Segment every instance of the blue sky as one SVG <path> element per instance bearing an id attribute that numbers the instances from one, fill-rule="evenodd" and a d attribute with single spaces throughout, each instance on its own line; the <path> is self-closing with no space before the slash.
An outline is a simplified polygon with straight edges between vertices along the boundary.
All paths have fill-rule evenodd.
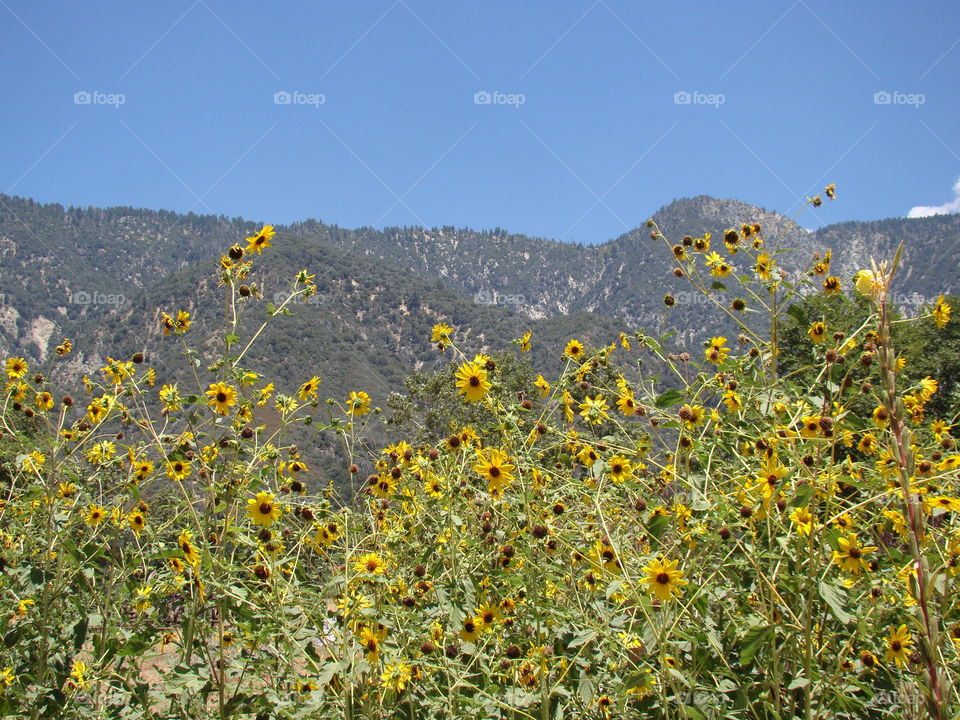
<path id="1" fill-rule="evenodd" d="M 366 0 L 362 2 L 167 0 L 161 3 L 0 0 L 0 69 L 6 101 L 0 120 L 0 191 L 66 205 L 124 205 L 222 214 L 278 223 L 311 217 L 346 227 L 400 225 L 499 227 L 527 234 L 594 244 L 618 236 L 675 198 L 700 194 L 734 198 L 790 214 L 827 182 L 838 183 L 838 200 L 800 218 L 807 228 L 844 220 L 906 216 L 915 206 L 960 210 L 960 122 L 956 79 L 960 74 L 960 4 L 953 0 L 911 4 L 881 0 L 711 3 L 660 3 L 617 0 L 452 2 L 436 0 Z"/>

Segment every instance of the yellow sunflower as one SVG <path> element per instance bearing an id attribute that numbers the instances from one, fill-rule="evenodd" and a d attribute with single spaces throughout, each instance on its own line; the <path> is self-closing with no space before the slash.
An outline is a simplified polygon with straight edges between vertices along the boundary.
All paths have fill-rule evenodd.
<path id="1" fill-rule="evenodd" d="M 643 569 L 646 577 L 641 578 L 641 582 L 647 583 L 649 592 L 662 602 L 666 602 L 682 592 L 682 588 L 687 582 L 683 577 L 683 572 L 677 568 L 678 560 L 666 560 L 659 557 L 650 561 Z"/>
<path id="2" fill-rule="evenodd" d="M 268 527 L 272 525 L 275 521 L 279 519 L 282 511 L 280 507 L 275 501 L 275 496 L 271 493 L 260 491 L 255 497 L 248 500 L 247 507 L 247 512 L 254 525 Z"/>
<path id="3" fill-rule="evenodd" d="M 237 393 L 235 388 L 223 382 L 219 382 L 210 385 L 205 394 L 209 396 L 208 404 L 212 408 L 220 415 L 225 415 L 229 412 L 229 408 L 237 403 Z"/>
<path id="4" fill-rule="evenodd" d="M 488 379 L 487 371 L 475 363 L 470 362 L 462 364 L 456 372 L 456 385 L 459 394 L 463 395 L 466 402 L 476 402 L 483 399 L 492 386 Z"/>

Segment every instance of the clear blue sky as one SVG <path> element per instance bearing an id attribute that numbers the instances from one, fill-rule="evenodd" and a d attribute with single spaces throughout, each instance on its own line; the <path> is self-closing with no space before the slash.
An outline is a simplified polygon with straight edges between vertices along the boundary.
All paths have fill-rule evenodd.
<path id="1" fill-rule="evenodd" d="M 797 198 L 836 181 L 840 199 L 801 219 L 808 228 L 842 220 L 904 216 L 916 205 L 957 209 L 955 183 L 960 175 L 960 4 L 955 0 L 915 3 L 881 0 L 660 3 L 617 0 L 452 2 L 448 0 L 365 0 L 361 2 L 206 0 L 59 2 L 0 0 L 0 69 L 5 102 L 0 119 L 0 191 L 68 205 L 127 205 L 229 215 L 280 223 L 311 217 L 347 227 L 421 224 L 495 228 L 593 244 L 617 236 L 674 198 L 702 194 L 734 198 L 785 212 L 797 209 Z"/>

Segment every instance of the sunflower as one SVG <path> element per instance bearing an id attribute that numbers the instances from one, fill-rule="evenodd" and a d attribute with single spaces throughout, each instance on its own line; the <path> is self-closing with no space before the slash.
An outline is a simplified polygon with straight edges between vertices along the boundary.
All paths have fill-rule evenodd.
<path id="1" fill-rule="evenodd" d="M 133 464 L 134 476 L 137 481 L 143 481 L 152 474 L 154 470 L 154 466 L 153 462 L 145 460 L 138 461 Z"/>
<path id="2" fill-rule="evenodd" d="M 355 417 L 362 416 L 370 412 L 371 399 L 369 395 L 363 391 L 349 393 L 347 401 L 347 413 Z"/>
<path id="3" fill-rule="evenodd" d="M 523 336 L 519 339 L 520 353 L 527 353 L 531 351 L 532 347 L 531 341 L 532 333 L 531 331 L 526 331 Z"/>
<path id="4" fill-rule="evenodd" d="M 608 404 L 606 399 L 603 395 L 598 393 L 594 398 L 586 396 L 583 402 L 579 404 L 580 414 L 586 422 L 595 425 L 599 425 L 609 419 L 608 411 Z"/>
<path id="5" fill-rule="evenodd" d="M 621 483 L 628 479 L 632 478 L 633 467 L 630 461 L 618 455 L 614 455 L 608 462 L 609 468 L 609 475 L 614 482 Z"/>
<path id="6" fill-rule="evenodd" d="M 827 276 L 823 282 L 823 291 L 830 296 L 838 293 L 842 290 L 842 282 L 840 278 L 836 276 Z"/>
<path id="7" fill-rule="evenodd" d="M 477 402 L 483 399 L 492 386 L 488 379 L 487 371 L 476 363 L 468 362 L 460 366 L 455 375 L 458 393 L 463 395 L 466 402 Z"/>
<path id="8" fill-rule="evenodd" d="M 462 629 L 460 632 L 460 636 L 465 642 L 476 643 L 481 631 L 481 624 L 473 617 L 469 617 L 464 620 Z"/>
<path id="9" fill-rule="evenodd" d="M 51 393 L 44 391 L 35 395 L 35 403 L 38 409 L 42 412 L 53 409 L 54 405 L 54 401 Z"/>
<path id="10" fill-rule="evenodd" d="M 209 396 L 208 404 L 212 408 L 220 415 L 227 415 L 230 407 L 236 404 L 237 400 L 237 393 L 235 388 L 223 382 L 219 382 L 210 385 L 205 394 Z"/>
<path id="11" fill-rule="evenodd" d="M 46 461 L 46 456 L 38 451 L 34 450 L 24 456 L 23 457 L 20 463 L 20 469 L 25 472 L 30 473 L 37 473 L 42 468 Z"/>
<path id="12" fill-rule="evenodd" d="M 791 513 L 790 518 L 796 527 L 796 531 L 799 535 L 806 536 L 810 534 L 813 527 L 814 517 L 808 507 L 798 507 Z"/>
<path id="13" fill-rule="evenodd" d="M 772 279 L 771 271 L 773 270 L 774 263 L 767 253 L 762 253 L 756 258 L 756 263 L 754 267 L 754 271 L 762 280 L 769 281 Z"/>
<path id="14" fill-rule="evenodd" d="M 683 572 L 677 568 L 678 560 L 667 560 L 659 557 L 650 561 L 643 569 L 646 577 L 641 578 L 641 582 L 649 583 L 649 592 L 662 602 L 669 601 L 673 596 L 681 593 L 681 587 L 688 583 L 683 577 Z"/>
<path id="15" fill-rule="evenodd" d="M 259 232 L 252 236 L 245 239 L 248 244 L 246 252 L 256 252 L 259 256 L 264 248 L 272 247 L 270 241 L 276 234 L 272 225 L 264 225 Z"/>
<path id="16" fill-rule="evenodd" d="M 119 385 L 125 380 L 133 377 L 133 362 L 124 362 L 116 360 L 112 357 L 108 357 L 106 366 L 101 369 L 104 374 L 106 379 L 115 385 Z"/>
<path id="17" fill-rule="evenodd" d="M 942 328 L 949 322 L 950 318 L 951 307 L 945 300 L 943 295 L 940 295 L 933 309 L 932 314 L 934 320 L 938 328 Z"/>
<path id="18" fill-rule="evenodd" d="M 804 416 L 801 420 L 800 436 L 806 438 L 817 438 L 820 434 L 820 426 L 821 416 Z"/>
<path id="19" fill-rule="evenodd" d="M 886 408 L 882 406 L 877 406 L 872 413 L 872 419 L 875 425 L 879 428 L 884 428 L 888 424 L 890 415 Z"/>
<path id="20" fill-rule="evenodd" d="M 584 351 L 584 347 L 582 343 L 575 339 L 571 339 L 567 344 L 564 351 L 565 356 L 574 360 L 578 360 L 583 357 Z"/>
<path id="21" fill-rule="evenodd" d="M 713 250 L 705 255 L 706 264 L 710 267 L 712 276 L 723 278 L 731 274 L 735 270 L 728 262 Z"/>
<path id="22" fill-rule="evenodd" d="M 146 527 L 146 519 L 142 512 L 138 510 L 133 510 L 128 516 L 128 523 L 133 531 L 137 536 Z"/>
<path id="23" fill-rule="evenodd" d="M 477 450 L 477 461 L 473 468 L 476 472 L 488 480 L 488 491 L 492 493 L 500 491 L 514 480 L 513 470 L 517 467 L 509 461 L 509 456 L 501 450 L 495 448 L 488 451 Z"/>
<path id="24" fill-rule="evenodd" d="M 166 411 L 171 412 L 181 409 L 181 399 L 177 385 L 164 384 L 158 392 L 160 400 L 164 403 Z M 90 412 L 90 408 L 88 408 L 88 413 Z"/>
<path id="25" fill-rule="evenodd" d="M 396 693 L 402 692 L 413 677 L 413 668 L 407 663 L 400 662 L 395 664 L 388 664 L 381 676 L 381 686 L 382 688 L 391 690 Z"/>
<path id="26" fill-rule="evenodd" d="M 26 361 L 20 357 L 11 357 L 6 360 L 5 368 L 9 379 L 18 379 L 24 376 L 28 371 L 29 367 Z"/>
<path id="27" fill-rule="evenodd" d="M 365 658 L 370 664 L 376 664 L 379 659 L 381 637 L 375 632 L 368 627 L 364 626 L 358 633 L 358 638 L 366 653 Z"/>
<path id="28" fill-rule="evenodd" d="M 280 517 L 282 511 L 279 505 L 275 501 L 275 496 L 271 493 L 261 491 L 257 493 L 255 497 L 248 499 L 247 508 L 247 512 L 254 525 L 269 527 Z"/>
<path id="29" fill-rule="evenodd" d="M 739 412 L 742 408 L 742 401 L 738 393 L 734 390 L 727 390 L 723 393 L 722 400 L 730 412 Z"/>
<path id="30" fill-rule="evenodd" d="M 174 322 L 174 326 L 176 334 L 182 334 L 188 331 L 192 322 L 189 311 L 179 310 L 175 321 Z"/>
<path id="31" fill-rule="evenodd" d="M 933 508 L 939 509 L 945 512 L 960 512 L 960 498 L 948 496 L 938 496 L 929 499 L 928 501 L 929 505 Z"/>
<path id="32" fill-rule="evenodd" d="M 388 473 L 381 473 L 378 475 L 371 475 L 368 481 L 368 490 L 372 495 L 382 498 L 388 498 L 393 494 L 397 481 Z"/>
<path id="33" fill-rule="evenodd" d="M 318 530 L 314 537 L 314 541 L 317 546 L 318 550 L 322 548 L 329 548 L 340 535 L 339 527 L 336 523 L 331 521 L 324 525 L 318 526 Z"/>
<path id="34" fill-rule="evenodd" d="M 608 541 L 598 540 L 595 543 L 589 554 L 591 564 L 597 572 L 601 569 L 614 574 L 622 574 L 623 570 L 623 565 L 615 549 Z"/>
<path id="35" fill-rule="evenodd" d="M 777 491 L 781 480 L 788 472 L 787 468 L 780 463 L 776 455 L 771 455 L 766 458 L 764 468 L 756 477 L 756 481 L 764 497 L 768 499 L 772 497 Z"/>
<path id="36" fill-rule="evenodd" d="M 819 344 L 825 341 L 826 335 L 826 327 L 824 323 L 820 321 L 812 323 L 807 332 L 811 340 L 815 344 Z"/>
<path id="37" fill-rule="evenodd" d="M 876 436 L 872 433 L 865 433 L 860 439 L 857 445 L 857 449 L 861 452 L 868 455 L 876 453 L 878 446 Z"/>
<path id="38" fill-rule="evenodd" d="M 711 339 L 705 351 L 705 359 L 710 362 L 718 366 L 724 362 L 730 353 L 730 349 L 726 347 L 727 337 L 719 336 Z"/>
<path id="39" fill-rule="evenodd" d="M 453 328 L 445 323 L 438 323 L 433 326 L 431 333 L 430 341 L 437 344 L 439 349 L 442 351 L 452 342 L 451 335 L 453 332 Z"/>
<path id="40" fill-rule="evenodd" d="M 929 376 L 925 376 L 920 382 L 921 389 L 920 390 L 920 394 L 924 401 L 929 401 L 932 396 L 938 391 L 939 386 L 937 380 L 932 378 Z"/>
<path id="41" fill-rule="evenodd" d="M 869 571 L 870 567 L 865 558 L 866 555 L 879 549 L 874 546 L 860 547 L 856 533 L 851 533 L 848 538 L 841 537 L 837 540 L 840 550 L 833 553 L 833 561 L 843 569 L 857 576 L 862 569 Z"/>
<path id="42" fill-rule="evenodd" d="M 106 510 L 101 506 L 91 504 L 88 508 L 83 520 L 92 527 L 96 527 L 106 519 L 107 515 Z"/>
<path id="43" fill-rule="evenodd" d="M 909 659 L 913 642 L 912 637 L 905 624 L 902 624 L 896 629 L 891 628 L 890 633 L 887 639 L 887 651 L 884 658 L 886 662 L 893 661 L 899 667 L 905 665 Z"/>
<path id="44" fill-rule="evenodd" d="M 692 429 L 702 422 L 706 414 L 704 407 L 697 405 L 690 405 L 684 404 L 678 412 L 678 415 L 683 422 L 686 428 Z"/>
<path id="45" fill-rule="evenodd" d="M 193 467 L 189 461 L 181 460 L 173 460 L 175 461 L 168 462 L 166 468 L 166 476 L 172 480 L 182 481 L 189 477 Z"/>
<path id="46" fill-rule="evenodd" d="M 354 564 L 354 570 L 359 574 L 363 574 L 371 576 L 384 575 L 386 570 L 386 562 L 376 553 L 368 553 L 361 556 Z"/>
<path id="47" fill-rule="evenodd" d="M 545 380 L 542 374 L 537 376 L 537 377 L 533 384 L 538 390 L 542 398 L 546 398 L 549 394 L 551 389 L 549 382 Z"/>
<path id="48" fill-rule="evenodd" d="M 430 497 L 439 498 L 443 496 L 443 480 L 434 474 L 429 472 L 424 484 L 424 490 Z"/>
<path id="49" fill-rule="evenodd" d="M 116 454 L 116 445 L 111 441 L 101 441 L 93 445 L 86 451 L 85 456 L 88 461 L 92 464 L 105 464 Z"/>
<path id="50" fill-rule="evenodd" d="M 179 548 L 182 553 L 185 560 L 196 570 L 199 563 L 200 557 L 198 550 L 192 543 L 192 532 L 188 530 L 183 530 L 178 537 L 177 543 Z M 173 566 L 172 561 L 177 558 L 171 558 L 171 565 Z"/>
<path id="51" fill-rule="evenodd" d="M 501 618 L 501 607 L 497 604 L 492 604 L 488 603 L 480 606 L 476 609 L 474 619 L 478 624 L 481 630 L 486 630 L 494 626 Z"/>
<path id="52" fill-rule="evenodd" d="M 620 395 L 615 403 L 617 407 L 623 415 L 629 417 L 637 414 L 639 409 L 632 391 L 627 390 L 624 394 Z"/>
<path id="53" fill-rule="evenodd" d="M 307 381 L 301 385 L 298 391 L 298 397 L 301 402 L 305 402 L 311 399 L 316 398 L 320 382 L 319 377 L 315 375 Z"/>

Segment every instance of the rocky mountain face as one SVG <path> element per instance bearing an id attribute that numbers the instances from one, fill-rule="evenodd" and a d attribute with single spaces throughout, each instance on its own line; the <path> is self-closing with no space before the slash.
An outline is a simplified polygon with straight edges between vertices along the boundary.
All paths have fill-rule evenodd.
<path id="1" fill-rule="evenodd" d="M 480 345 L 496 335 L 553 320 L 548 326 L 577 334 L 579 324 L 564 320 L 580 313 L 591 313 L 594 323 L 684 331 L 691 342 L 716 326 L 717 319 L 683 279 L 675 278 L 668 244 L 651 238 L 645 225 L 599 246 L 586 246 L 493 231 L 447 228 L 346 229 L 309 220 L 278 229 L 274 252 L 265 272 L 277 280 L 271 293 L 303 266 L 329 283 L 319 291 L 323 299 L 301 310 L 334 334 L 355 338 L 358 353 L 409 355 L 415 366 L 430 347 L 423 336 L 407 336 L 440 320 L 472 324 Z M 259 224 L 244 220 L 128 208 L 68 208 L 0 195 L 0 353 L 21 355 L 42 363 L 63 336 L 97 338 L 153 319 L 159 305 L 171 306 L 175 298 L 201 313 L 212 305 L 214 261 L 225 248 L 255 231 Z M 769 247 L 793 250 L 777 259 L 791 272 L 805 266 L 814 255 L 833 249 L 833 273 L 848 278 L 873 257 L 890 258 L 901 241 L 905 242 L 904 265 L 897 288 L 898 299 L 909 307 L 960 287 L 960 215 L 843 223 L 811 233 L 779 214 L 736 201 L 701 196 L 673 201 L 652 216 L 670 243 L 711 232 L 717 248 L 725 228 L 759 222 Z M 679 302 L 668 314 L 663 302 L 664 293 L 672 293 Z M 104 348 L 86 349 L 93 355 Z"/>

